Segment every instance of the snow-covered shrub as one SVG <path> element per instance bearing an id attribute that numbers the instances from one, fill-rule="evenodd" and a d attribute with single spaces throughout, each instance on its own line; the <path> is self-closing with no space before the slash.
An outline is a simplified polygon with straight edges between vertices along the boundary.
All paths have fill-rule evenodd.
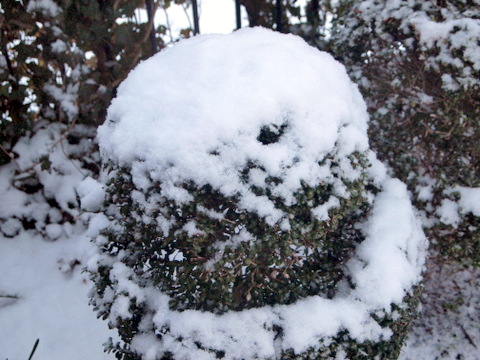
<path id="1" fill-rule="evenodd" d="M 478 0 L 470 1 L 365 0 L 355 2 L 343 0 L 342 5 L 350 4 L 350 8 L 338 21 L 332 39 L 332 45 L 364 95 L 372 118 L 370 137 L 380 159 L 391 166 L 395 174 L 409 185 L 410 190 L 415 193 L 416 203 L 425 213 L 425 225 L 431 227 L 430 235 L 439 251 L 450 258 L 480 264 L 480 220 L 474 211 L 456 211 L 459 219 L 447 217 L 443 204 L 461 199 L 452 193 L 452 189 L 465 188 L 475 191 L 480 190 L 480 122 L 480 4 Z"/>
<path id="2" fill-rule="evenodd" d="M 105 172 L 102 179 L 107 186 L 106 211 L 110 224 L 95 240 L 99 251 L 87 265 L 95 284 L 91 300 L 99 314 L 117 328 L 125 344 L 109 345 L 123 359 L 349 359 L 396 358 L 416 307 L 416 292 L 425 256 L 425 240 L 402 182 L 389 178 L 368 145 L 366 107 L 355 85 L 350 81 L 342 65 L 327 54 L 310 47 L 298 37 L 257 28 L 238 31 L 231 35 L 203 36 L 181 42 L 139 65 L 119 87 L 118 96 L 112 101 L 105 124 L 97 130 Z"/>
<path id="3" fill-rule="evenodd" d="M 55 124 L 39 121 L 36 125 L 35 132 L 20 138 L 12 149 L 15 159 L 0 167 L 0 191 L 2 198 L 0 205 L 0 231 L 3 236 L 12 237 L 23 231 L 30 231 L 40 234 L 46 239 L 55 240 L 61 237 L 70 236 L 75 232 L 75 228 L 79 225 L 82 229 L 85 225 L 80 218 L 80 200 L 82 196 L 79 192 L 83 179 L 88 176 L 96 177 L 99 171 L 100 161 L 98 149 L 94 140 L 95 128 L 83 125 L 77 125 L 70 128 L 62 124 Z"/>

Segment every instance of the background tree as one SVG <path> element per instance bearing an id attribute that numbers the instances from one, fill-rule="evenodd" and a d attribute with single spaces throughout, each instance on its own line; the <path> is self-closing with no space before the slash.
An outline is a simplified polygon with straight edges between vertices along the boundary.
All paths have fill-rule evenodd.
<path id="1" fill-rule="evenodd" d="M 259 26 L 270 28 L 285 33 L 293 33 L 300 36 L 312 45 L 324 50 L 327 48 L 326 36 L 328 33 L 328 25 L 332 20 L 337 8 L 332 5 L 332 0 L 308 0 L 303 5 L 294 0 L 240 0 L 240 4 L 244 6 L 248 16 L 248 23 L 250 27 Z"/>
<path id="2" fill-rule="evenodd" d="M 151 6 L 149 18 L 139 12 L 146 6 L 145 0 L 97 0 L 93 1 L 67 0 L 21 1 L 2 1 L 0 9 L 1 45 L 0 66 L 0 103 L 2 114 L 0 125 L 1 163 L 7 162 L 15 155 L 10 153 L 18 138 L 30 130 L 39 119 L 68 124 L 81 123 L 97 126 L 103 122 L 107 107 L 118 85 L 139 61 L 152 55 L 155 50 L 162 49 L 169 40 L 164 36 L 168 28 L 164 25 L 154 25 L 153 18 L 158 7 L 168 8 L 173 2 L 148 1 Z M 181 5 L 185 1 L 175 1 Z M 188 36 L 189 30 L 182 33 Z"/>

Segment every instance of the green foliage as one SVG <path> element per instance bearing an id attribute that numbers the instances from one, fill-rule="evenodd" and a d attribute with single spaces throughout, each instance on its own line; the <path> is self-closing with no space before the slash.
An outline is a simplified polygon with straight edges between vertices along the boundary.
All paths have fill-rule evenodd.
<path id="1" fill-rule="evenodd" d="M 228 310 L 238 310 L 275 304 L 288 304 L 308 295 L 321 294 L 330 297 L 334 294 L 336 284 L 344 277 L 341 269 L 350 253 L 363 238 L 360 231 L 353 226 L 368 214 L 369 206 L 365 198 L 365 177 L 350 184 L 345 178 L 351 193 L 349 199 L 340 199 L 340 207 L 330 210 L 330 221 L 318 221 L 311 213 L 311 209 L 328 201 L 333 194 L 333 185 L 325 184 L 312 189 L 305 184 L 295 195 L 296 204 L 288 207 L 266 190 L 257 189 L 257 196 L 266 196 L 275 201 L 277 207 L 289 215 L 291 228 L 288 232 L 276 226 L 270 226 L 257 214 L 238 209 L 237 198 L 224 196 L 207 185 L 200 187 L 193 183 L 182 185 L 193 197 L 192 201 L 180 205 L 163 199 L 156 211 L 149 214 L 131 196 L 138 191 L 132 182 L 129 169 L 122 168 L 110 183 L 107 203 L 118 208 L 123 229 L 120 233 L 109 233 L 105 250 L 109 252 L 123 250 L 130 255 L 124 260 L 128 266 L 139 271 L 144 271 L 157 287 L 171 296 L 171 306 L 179 310 L 192 309 L 222 313 Z M 161 230 L 161 226 L 156 220 L 160 214 L 174 223 L 167 233 Z M 162 185 L 156 183 L 143 193 L 147 199 L 155 196 Z M 352 156 L 352 163 L 354 167 L 367 165 L 363 155 Z M 248 241 L 233 240 L 241 233 L 248 234 Z M 195 234 L 189 234 L 187 225 L 195 222 Z M 211 218 L 211 211 L 223 214 L 218 218 Z"/>
<path id="2" fill-rule="evenodd" d="M 283 230 L 277 225 L 271 226 L 255 213 L 242 210 L 236 197 L 226 197 L 209 186 L 197 186 L 194 182 L 183 185 L 193 199 L 180 204 L 159 196 L 163 184 L 152 182 L 148 188 L 138 188 L 132 181 L 131 170 L 125 167 L 119 168 L 110 162 L 106 168 L 110 179 L 107 190 L 106 212 L 115 223 L 99 237 L 103 256 L 122 261 L 135 275 L 137 284 L 142 288 L 154 287 L 170 297 L 170 309 L 178 311 L 199 310 L 222 314 L 228 311 L 238 311 L 270 305 L 289 304 L 312 295 L 333 298 L 338 290 L 337 286 L 341 280 L 350 281 L 344 274 L 343 267 L 357 246 L 364 238 L 357 225 L 366 220 L 371 206 L 366 196 L 379 190 L 369 182 L 366 171 L 369 163 L 363 154 L 356 153 L 348 157 L 353 168 L 363 169 L 363 175 L 354 182 L 341 178 L 351 196 L 340 200 L 340 205 L 329 210 L 329 221 L 320 221 L 311 215 L 311 209 L 328 201 L 333 193 L 332 186 L 325 184 L 312 188 L 305 184 L 295 194 L 296 203 L 288 206 L 265 189 L 258 189 L 258 196 L 266 196 L 275 202 L 275 206 L 289 215 L 290 230 Z M 391 314 L 381 313 L 373 315 L 381 327 L 389 327 L 394 335 L 388 340 L 360 343 L 344 331 L 328 343 L 319 342 L 318 346 L 300 354 L 289 350 L 282 353 L 282 359 L 330 359 L 344 353 L 351 360 L 383 359 L 397 359 L 418 305 L 419 287 L 404 299 L 402 306 L 395 306 Z M 108 260 L 91 273 L 96 285 L 96 295 L 92 300 L 101 317 L 110 319 L 118 330 L 124 344 L 109 343 L 107 349 L 114 352 L 119 359 L 141 359 L 129 346 L 135 335 L 145 330 L 145 317 L 150 316 L 147 304 L 131 296 L 129 302 L 130 318 L 112 319 L 113 298 L 112 261 Z M 264 129 L 259 140 L 272 141 L 281 129 Z M 249 169 L 243 169 L 244 179 L 248 184 L 248 172 L 255 165 L 251 163 Z M 225 354 L 214 349 L 204 349 L 215 353 L 220 360 Z M 156 330 L 158 336 L 170 330 L 166 328 Z M 278 337 L 282 336 L 283 328 L 275 329 Z M 167 229 L 162 222 L 166 218 L 170 222 Z M 170 355 L 166 354 L 162 359 L 175 359 Z M 332 160 L 331 165 L 334 174 L 336 164 Z"/>

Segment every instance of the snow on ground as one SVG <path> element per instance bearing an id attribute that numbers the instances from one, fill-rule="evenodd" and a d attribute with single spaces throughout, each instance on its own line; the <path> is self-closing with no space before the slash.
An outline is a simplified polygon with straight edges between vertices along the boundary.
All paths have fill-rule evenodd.
<path id="1" fill-rule="evenodd" d="M 399 360 L 416 360 L 420 359 L 431 360 L 480 360 L 480 269 L 450 264 L 442 264 L 432 255 L 427 265 L 428 269 L 425 276 L 425 291 L 422 313 L 414 325 L 402 354 Z"/>
<path id="2" fill-rule="evenodd" d="M 68 128 L 64 125 L 38 122 L 34 136 L 26 136 L 19 140 L 13 150 L 19 157 L 0 168 L 0 360 L 27 359 L 36 340 L 40 340 L 34 359 L 80 360 L 109 358 L 103 351 L 102 343 L 116 334 L 108 329 L 106 323 L 96 320 L 96 316 L 89 304 L 88 292 L 91 286 L 88 277 L 80 271 L 91 255 L 92 246 L 86 235 L 87 216 L 80 213 L 78 197 L 82 198 L 89 209 L 96 203 L 81 191 L 88 183 L 82 181 L 85 176 L 93 174 L 96 155 L 95 147 L 91 139 L 94 133 L 91 128 L 80 126 L 72 127 L 68 136 L 62 135 Z M 94 194 L 102 196 L 101 191 Z"/>
<path id="3" fill-rule="evenodd" d="M 41 339 L 34 356 L 33 360 L 59 360 L 112 359 L 114 356 L 103 353 L 103 343 L 111 336 L 115 337 L 115 332 L 108 329 L 106 323 L 98 319 L 88 304 L 89 300 L 87 294 L 91 286 L 87 275 L 81 271 L 90 243 L 84 238 L 60 239 L 54 242 L 48 241 L 39 236 L 32 236 L 32 232 L 23 232 L 14 238 L 0 238 L 0 359 L 19 360 L 27 359 L 36 339 Z"/>

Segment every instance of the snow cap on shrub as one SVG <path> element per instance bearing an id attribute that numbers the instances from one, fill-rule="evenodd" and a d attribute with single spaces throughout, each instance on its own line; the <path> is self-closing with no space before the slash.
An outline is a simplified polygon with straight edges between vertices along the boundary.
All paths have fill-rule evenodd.
<path id="1" fill-rule="evenodd" d="M 386 176 L 385 170 L 368 147 L 366 107 L 357 88 L 349 79 L 343 67 L 329 55 L 312 48 L 299 38 L 258 28 L 241 30 L 231 35 L 208 35 L 183 41 L 140 64 L 119 87 L 117 98 L 113 100 L 105 123 L 97 133 L 106 172 L 108 213 L 111 227 L 95 239 L 100 250 L 89 266 L 96 285 L 93 304 L 116 327 L 127 346 L 114 349 L 123 357 L 138 356 L 147 359 L 168 358 L 181 359 L 328 358 L 346 351 L 361 357 L 397 352 L 414 309 L 413 290 L 419 281 L 425 254 L 425 241 L 403 184 Z M 372 344 L 391 341 L 393 347 Z"/>
<path id="2" fill-rule="evenodd" d="M 345 156 L 356 151 L 364 151 L 368 148 L 367 129 L 367 116 L 364 103 L 355 85 L 350 82 L 343 66 L 326 54 L 311 48 L 300 38 L 290 35 L 281 36 L 266 30 L 255 29 L 240 31 L 229 36 L 212 35 L 184 41 L 138 66 L 121 85 L 109 109 L 107 121 L 98 132 L 103 157 L 119 164 L 132 166 L 135 185 L 142 189 L 150 183 L 143 175 L 146 170 L 152 180 L 162 182 L 162 195 L 173 200 L 183 202 L 191 199 L 180 185 L 191 180 L 200 186 L 208 184 L 228 197 L 240 193 L 240 206 L 266 217 L 270 225 L 279 221 L 283 215 L 268 199 L 256 197 L 250 189 L 250 185 L 264 186 L 266 177 L 277 177 L 284 181 L 273 192 L 289 203 L 293 202 L 292 194 L 301 187 L 301 180 L 313 186 L 331 177 L 328 168 L 319 164 L 332 150 Z M 251 162 L 258 167 L 248 182 L 242 180 L 240 172 Z"/>

